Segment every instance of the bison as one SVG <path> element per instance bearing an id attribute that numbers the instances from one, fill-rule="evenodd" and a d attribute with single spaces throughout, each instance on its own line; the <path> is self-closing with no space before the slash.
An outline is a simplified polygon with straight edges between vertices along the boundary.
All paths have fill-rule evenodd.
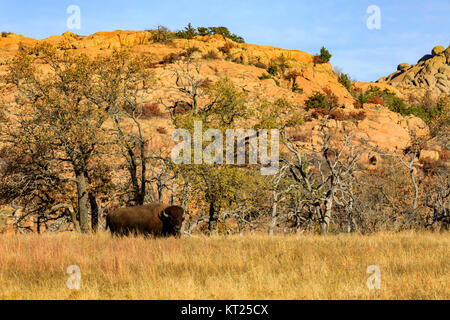
<path id="1" fill-rule="evenodd" d="M 141 206 L 122 208 L 114 211 L 106 216 L 106 229 L 109 229 L 113 235 L 121 235 L 126 236 L 130 234 L 150 236 L 152 235 L 157 237 L 180 236 L 180 231 L 184 216 L 184 211 L 182 207 L 158 203 L 154 203 Z"/>

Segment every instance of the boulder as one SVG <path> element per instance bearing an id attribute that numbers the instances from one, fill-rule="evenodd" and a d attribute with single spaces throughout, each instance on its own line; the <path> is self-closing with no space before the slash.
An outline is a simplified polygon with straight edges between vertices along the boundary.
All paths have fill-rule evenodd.
<path id="1" fill-rule="evenodd" d="M 437 151 L 433 150 L 421 150 L 420 154 L 419 159 L 421 162 L 426 162 L 430 163 L 431 162 L 437 162 L 439 159 L 439 154 Z"/>
<path id="2" fill-rule="evenodd" d="M 449 71 L 448 67 L 450 62 L 450 47 L 446 49 L 441 46 L 433 47 L 432 54 L 426 55 L 419 60 L 417 64 L 411 66 L 405 62 L 397 66 L 397 71 L 386 77 L 381 78 L 376 82 L 390 85 L 395 87 L 400 91 L 403 96 L 409 96 L 412 94 L 423 94 L 427 91 L 431 91 L 435 97 L 437 97 L 442 94 L 450 94 L 450 87 L 447 78 Z M 415 92 L 417 88 L 421 92 Z"/>
<path id="3" fill-rule="evenodd" d="M 397 70 L 400 71 L 405 71 L 410 68 L 410 65 L 407 63 L 402 63 L 398 65 Z"/>
<path id="4" fill-rule="evenodd" d="M 446 50 L 445 49 L 443 46 L 437 46 L 433 48 L 432 51 L 432 55 L 433 57 L 442 53 Z"/>

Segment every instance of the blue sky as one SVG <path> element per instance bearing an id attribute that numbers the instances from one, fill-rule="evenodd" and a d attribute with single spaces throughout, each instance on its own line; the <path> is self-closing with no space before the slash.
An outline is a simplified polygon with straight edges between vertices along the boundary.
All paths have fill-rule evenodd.
<path id="1" fill-rule="evenodd" d="M 88 35 L 98 31 L 127 30 L 143 30 L 162 24 L 174 30 L 183 28 L 189 21 L 195 26 L 227 26 L 232 32 L 242 36 L 250 43 L 302 50 L 312 54 L 318 52 L 323 45 L 333 54 L 331 63 L 360 81 L 373 81 L 394 71 L 399 63 L 406 62 L 412 64 L 437 45 L 448 46 L 450 42 L 450 0 L 328 0 L 316 1 L 294 0 L 245 0 L 235 1 L 157 0 L 100 1 L 96 0 L 39 0 L 0 0 L 0 31 L 9 31 L 40 39 L 67 31 L 66 22 L 69 16 L 66 12 L 68 5 L 78 5 L 81 10 L 81 29 L 72 31 L 82 35 Z M 381 10 L 381 30 L 369 30 L 365 24 L 369 16 L 366 12 L 369 5 L 378 5 Z"/>

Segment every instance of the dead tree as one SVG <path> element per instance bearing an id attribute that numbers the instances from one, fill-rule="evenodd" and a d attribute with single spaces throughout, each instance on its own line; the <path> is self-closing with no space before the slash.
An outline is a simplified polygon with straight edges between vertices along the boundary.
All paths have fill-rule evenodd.
<path id="1" fill-rule="evenodd" d="M 449 230 L 450 224 L 450 184 L 448 174 L 444 176 L 445 175 L 438 174 L 436 178 L 436 182 L 433 188 L 427 194 L 425 204 L 431 211 L 431 215 L 427 217 L 427 222 L 426 227 L 434 228 L 438 223 L 442 223 L 442 230 Z"/>
<path id="2" fill-rule="evenodd" d="M 357 169 L 357 162 L 363 152 L 361 148 L 353 144 L 352 139 L 352 135 L 348 134 L 343 140 L 333 139 L 333 134 L 326 126 L 328 118 L 326 118 L 321 127 L 322 144 L 318 151 L 310 150 L 299 151 L 291 141 L 284 139 L 285 145 L 294 156 L 294 160 L 284 159 L 289 164 L 291 175 L 294 181 L 301 187 L 304 194 L 304 198 L 300 207 L 308 212 L 310 216 L 318 221 L 320 228 L 320 234 L 325 235 L 328 233 L 335 205 L 346 206 L 351 194 L 352 182 L 354 178 L 354 173 Z"/>
<path id="3" fill-rule="evenodd" d="M 277 224 L 279 216 L 279 204 L 286 199 L 286 195 L 296 186 L 293 184 L 286 185 L 286 177 L 288 176 L 290 167 L 286 162 L 280 168 L 278 172 L 274 177 L 272 183 L 272 200 L 271 217 L 268 232 L 270 236 L 273 236 L 275 228 Z"/>
<path id="4" fill-rule="evenodd" d="M 171 69 L 170 77 L 175 79 L 175 85 L 169 86 L 169 90 L 173 92 L 170 99 L 166 99 L 160 98 L 159 101 L 169 112 L 173 120 L 177 113 L 183 113 L 189 111 L 196 113 L 201 109 L 204 111 L 214 105 L 215 101 L 209 101 L 205 105 L 201 105 L 201 99 L 206 96 L 205 90 L 210 83 L 210 81 L 201 76 L 201 64 L 196 60 L 191 57 L 186 57 L 186 59 L 179 62 L 174 66 Z"/>

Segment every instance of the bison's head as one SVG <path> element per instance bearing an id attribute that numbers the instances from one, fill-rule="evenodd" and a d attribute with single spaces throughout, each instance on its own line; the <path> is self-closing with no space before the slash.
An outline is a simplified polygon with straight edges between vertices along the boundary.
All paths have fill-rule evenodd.
<path id="1" fill-rule="evenodd" d="M 182 207 L 176 206 L 170 206 L 163 210 L 160 215 L 160 218 L 163 223 L 163 234 L 170 236 L 179 236 L 182 224 L 184 217 L 184 211 Z"/>

